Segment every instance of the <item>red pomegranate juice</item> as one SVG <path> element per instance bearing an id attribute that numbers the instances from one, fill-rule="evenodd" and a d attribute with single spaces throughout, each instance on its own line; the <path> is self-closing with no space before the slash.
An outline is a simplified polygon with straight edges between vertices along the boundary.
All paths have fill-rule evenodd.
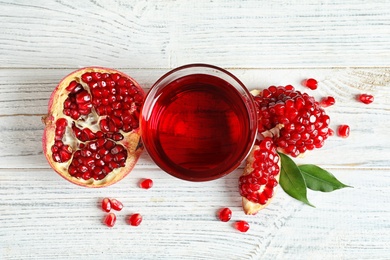
<path id="1" fill-rule="evenodd" d="M 249 134 L 250 123 L 247 108 L 241 95 L 235 88 L 223 79 L 211 75 L 201 74 L 192 74 L 180 78 L 169 83 L 158 93 L 154 94 L 153 107 L 148 115 L 142 115 L 145 119 L 141 125 L 143 140 L 151 157 L 162 169 L 175 176 L 186 180 L 199 181 L 210 180 L 228 173 L 238 166 L 243 158 L 243 153 L 248 150 L 248 145 L 252 145 Z"/>

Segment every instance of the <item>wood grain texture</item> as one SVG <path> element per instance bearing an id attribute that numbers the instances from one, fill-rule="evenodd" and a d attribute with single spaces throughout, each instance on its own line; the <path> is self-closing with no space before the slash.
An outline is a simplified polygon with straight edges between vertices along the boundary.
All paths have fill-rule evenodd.
<path id="1" fill-rule="evenodd" d="M 171 0 L 91 1 L 32 1 L 7 0 L 0 3 L 0 259 L 252 259 L 389 259 L 390 255 L 390 189 L 390 134 L 390 2 L 386 0 L 372 2 L 363 0 L 329 1 L 275 1 L 205 0 L 175 1 Z M 352 134 L 347 140 L 332 136 L 322 149 L 309 154 L 297 163 L 315 163 L 329 170 L 341 181 L 354 187 L 327 194 L 309 191 L 308 198 L 317 208 L 312 208 L 295 201 L 279 189 L 273 202 L 256 216 L 247 216 L 242 212 L 237 183 L 242 167 L 225 177 L 212 182 L 195 183 L 178 180 L 160 171 L 145 151 L 131 174 L 118 184 L 102 189 L 86 189 L 66 182 L 49 167 L 42 153 L 41 144 L 43 125 L 40 119 L 47 111 L 47 105 L 51 92 L 63 76 L 80 67 L 95 65 L 116 68 L 131 75 L 147 91 L 159 77 L 171 68 L 194 62 L 209 63 L 226 68 L 241 79 L 249 89 L 290 84 L 319 98 L 330 95 L 336 97 L 336 104 L 327 109 L 334 130 L 339 124 L 350 124 Z M 112 230 L 102 224 L 104 213 L 98 207 L 103 197 L 115 197 L 125 204 L 125 209 L 117 214 L 118 222 Z M 216 219 L 216 213 L 222 207 L 230 207 L 233 212 L 232 222 L 224 223 Z M 145 219 L 139 227 L 130 227 L 125 219 L 134 212 L 140 212 Z M 247 234 L 241 234 L 232 227 L 235 220 L 247 220 L 251 227 Z M 375 95 L 375 102 L 369 105 L 358 103 L 354 97 L 362 92 Z M 317 78 L 320 87 L 315 91 L 306 90 L 300 82 L 309 77 Z M 149 190 L 139 189 L 138 182 L 145 177 L 154 179 L 154 187 Z"/>
<path id="2" fill-rule="evenodd" d="M 263 88 L 273 84 L 277 85 L 294 84 L 298 89 L 305 90 L 299 83 L 309 76 L 319 79 L 319 90 L 309 92 L 318 97 L 333 95 L 336 99 L 336 105 L 327 109 L 334 127 L 341 123 L 349 123 L 352 128 L 352 134 L 347 140 L 332 136 L 323 149 L 311 153 L 298 163 L 316 163 L 330 170 L 342 181 L 355 187 L 328 194 L 309 192 L 309 200 L 318 207 L 313 209 L 291 199 L 281 189 L 271 205 L 256 216 L 244 216 L 237 188 L 237 179 L 243 168 L 220 180 L 204 183 L 194 183 L 177 180 L 159 170 L 146 153 L 142 155 L 133 173 L 120 183 L 104 189 L 85 189 L 66 182 L 50 169 L 41 151 L 41 137 L 44 129 L 40 119 L 46 112 L 48 99 L 52 90 L 60 79 L 71 70 L 55 69 L 0 69 L 0 195 L 3 199 L 0 203 L 1 222 L 0 237 L 1 252 L 6 259 L 51 258 L 67 259 L 77 255 L 85 259 L 125 259 L 129 257 L 139 259 L 321 259 L 326 256 L 332 259 L 351 259 L 357 256 L 362 259 L 371 259 L 372 254 L 382 260 L 388 256 L 390 227 L 386 223 L 390 216 L 387 205 L 389 201 L 389 146 L 389 90 L 390 78 L 388 69 L 345 68 L 341 69 L 231 69 L 249 88 Z M 112 231 L 101 224 L 104 214 L 98 207 L 99 200 L 106 196 L 118 198 L 125 203 L 125 210 L 118 214 L 118 223 Z M 234 230 L 232 221 L 226 224 L 216 220 L 218 208 L 229 206 L 234 212 L 234 220 L 245 219 L 251 223 L 250 232 L 244 235 Z M 123 69 L 137 80 L 146 90 L 167 70 L 157 69 Z M 145 221 L 139 228 L 132 228 L 126 224 L 125 218 L 133 212 L 142 212 Z M 368 106 L 355 101 L 355 95 L 366 91 L 375 95 L 375 102 Z M 140 179 L 145 177 L 152 178 L 156 185 L 149 191 L 140 190 L 137 185 Z"/>
<path id="3" fill-rule="evenodd" d="M 47 68 L 83 66 L 94 64 L 113 67 L 150 68 L 172 68 L 186 63 L 204 62 L 227 67 L 254 68 L 362 66 L 389 66 L 390 54 L 389 14 L 390 2 L 386 0 L 376 1 L 353 0 L 341 1 L 230 1 L 226 0 L 214 1 L 163 1 L 159 0 L 143 1 L 89 1 L 81 3 L 77 1 L 48 1 L 38 0 L 33 2 L 15 1 L 0 1 L 0 18 L 2 22 L 0 33 L 0 67 L 34 67 Z"/>
<path id="4" fill-rule="evenodd" d="M 330 138 L 321 150 L 308 154 L 307 158 L 297 161 L 310 161 L 325 167 L 366 168 L 389 168 L 389 157 L 390 139 L 388 133 L 390 126 L 390 70 L 385 68 L 381 69 L 347 69 L 286 69 L 282 70 L 242 69 L 230 70 L 236 75 L 251 89 L 258 88 L 264 88 L 274 84 L 279 85 L 293 84 L 297 89 L 306 90 L 301 84 L 302 80 L 308 77 L 316 77 L 319 82 L 319 89 L 315 91 L 307 90 L 318 99 L 330 95 L 335 97 L 337 103 L 327 109 L 331 119 L 331 127 L 336 130 L 339 124 L 348 124 L 351 128 L 351 136 L 345 140 L 335 136 Z M 1 69 L 0 74 L 0 91 L 0 141 L 2 145 L 0 149 L 0 165 L 5 168 L 47 168 L 47 163 L 42 154 L 41 139 L 43 132 L 42 116 L 47 113 L 47 105 L 51 92 L 57 84 L 71 70 Z M 133 77 L 147 90 L 166 70 L 124 69 Z M 356 101 L 356 95 L 361 93 L 372 93 L 375 97 L 375 103 L 366 105 Z M 148 167 L 155 164 L 149 159 L 143 157 L 139 163 L 139 167 Z"/>
<path id="5" fill-rule="evenodd" d="M 388 221 L 390 214 L 388 207 L 378 209 L 377 205 L 389 205 L 389 176 L 386 171 L 370 172 L 359 170 L 338 170 L 334 173 L 343 181 L 355 187 L 328 194 L 320 193 L 309 193 L 310 200 L 317 208 L 305 206 L 287 196 L 283 191 L 279 190 L 272 204 L 256 216 L 245 216 L 242 212 L 236 184 L 240 172 L 236 171 L 228 176 L 213 182 L 199 183 L 184 182 L 170 177 L 158 170 L 145 170 L 137 169 L 125 180 L 114 186 L 103 189 L 87 189 L 75 186 L 62 180 L 50 170 L 1 170 L 0 175 L 0 196 L 7 199 L 0 200 L 0 232 L 1 254 L 7 259 L 45 258 L 49 259 L 55 257 L 61 259 L 80 257 L 84 259 L 263 259 L 369 259 L 385 259 L 388 255 L 390 242 Z M 115 228 L 109 229 L 101 224 L 104 214 L 98 207 L 99 199 L 107 196 L 115 197 L 123 201 L 125 208 L 117 214 L 118 220 Z M 224 223 L 216 219 L 218 209 L 228 205 L 233 211 L 232 222 Z M 138 227 L 132 227 L 126 224 L 126 216 L 139 211 L 144 217 L 143 223 Z M 231 226 L 235 220 L 246 219 L 252 227 L 245 235 L 238 232 Z M 137 185 L 139 180 L 144 177 L 152 177 L 155 183 L 151 190 L 141 190 Z"/>

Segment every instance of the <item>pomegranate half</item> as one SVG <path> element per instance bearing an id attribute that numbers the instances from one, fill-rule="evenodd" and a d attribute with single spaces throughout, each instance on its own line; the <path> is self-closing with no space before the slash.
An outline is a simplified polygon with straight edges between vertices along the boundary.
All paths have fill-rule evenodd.
<path id="1" fill-rule="evenodd" d="M 137 82 L 126 74 L 112 69 L 97 67 L 86 67 L 71 73 L 60 82 L 51 95 L 48 107 L 48 114 L 41 119 L 45 125 L 43 137 L 43 151 L 51 167 L 64 178 L 75 184 L 88 187 L 103 187 L 116 183 L 127 175 L 133 168 L 143 149 L 139 131 L 139 115 L 145 94 Z"/>

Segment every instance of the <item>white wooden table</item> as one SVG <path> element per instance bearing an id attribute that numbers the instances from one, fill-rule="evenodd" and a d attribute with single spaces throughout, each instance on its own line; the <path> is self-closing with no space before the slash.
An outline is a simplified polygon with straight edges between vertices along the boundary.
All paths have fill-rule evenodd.
<path id="1" fill-rule="evenodd" d="M 249 1 L 231 0 L 157 1 L 9 1 L 0 1 L 0 259 L 390 259 L 390 133 L 390 1 L 373 1 Z M 304 91 L 300 81 L 311 76 L 319 80 L 319 89 L 309 92 L 318 98 L 328 95 L 335 96 L 337 104 L 328 109 L 332 128 L 345 123 L 351 126 L 351 136 L 347 139 L 331 137 L 323 149 L 311 153 L 298 163 L 315 163 L 331 171 L 339 180 L 355 187 L 326 194 L 309 192 L 309 199 L 317 208 L 305 206 L 289 197 L 280 189 L 271 205 L 255 216 L 245 216 L 242 209 L 236 182 L 242 167 L 226 177 L 212 182 L 192 183 L 175 179 L 158 169 L 145 152 L 131 174 L 118 184 L 102 189 L 87 189 L 66 182 L 49 167 L 42 153 L 41 138 L 43 131 L 41 116 L 46 113 L 50 93 L 62 77 L 80 67 L 94 65 L 112 67 L 130 74 L 147 90 L 162 74 L 175 67 L 192 62 L 210 63 L 228 69 L 241 79 L 250 89 L 291 84 Z M 101 223 L 104 214 L 97 203 L 104 197 L 115 197 L 125 204 L 115 227 L 110 229 Z M 215 214 L 222 206 L 233 209 L 233 218 L 228 224 L 217 220 Z M 125 223 L 125 217 L 134 212 L 142 213 L 144 220 L 140 227 L 132 227 Z M 247 220 L 252 226 L 247 233 L 239 233 L 232 226 L 235 220 Z M 375 102 L 369 105 L 356 102 L 355 94 L 368 93 L 375 95 Z M 138 187 L 139 180 L 146 177 L 154 179 L 154 188 L 144 191 Z"/>

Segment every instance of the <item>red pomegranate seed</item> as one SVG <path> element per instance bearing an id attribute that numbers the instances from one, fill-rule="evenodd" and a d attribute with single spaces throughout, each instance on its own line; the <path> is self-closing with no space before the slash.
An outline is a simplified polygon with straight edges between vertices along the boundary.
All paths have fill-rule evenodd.
<path id="1" fill-rule="evenodd" d="M 92 81 L 93 79 L 90 73 L 86 72 L 88 73 L 84 73 L 81 77 L 82 80 L 87 83 Z"/>
<path id="2" fill-rule="evenodd" d="M 347 138 L 349 136 L 350 132 L 350 127 L 347 125 L 340 125 L 338 128 L 338 135 L 343 138 Z"/>
<path id="3" fill-rule="evenodd" d="M 106 215 L 104 219 L 104 224 L 108 226 L 108 227 L 112 227 L 115 225 L 116 219 L 116 215 L 114 213 L 110 213 Z"/>
<path id="4" fill-rule="evenodd" d="M 369 104 L 373 102 L 374 100 L 374 96 L 369 94 L 361 94 L 357 96 L 358 100 L 365 104 Z"/>
<path id="5" fill-rule="evenodd" d="M 123 204 L 119 201 L 116 199 L 110 199 L 112 209 L 116 210 L 117 211 L 121 211 L 123 208 Z"/>
<path id="6" fill-rule="evenodd" d="M 80 104 L 82 104 L 91 100 L 91 97 L 88 92 L 84 90 L 85 91 L 82 91 L 76 95 L 76 102 Z"/>
<path id="7" fill-rule="evenodd" d="M 243 220 L 239 220 L 241 221 L 237 221 L 235 224 L 235 227 L 238 231 L 243 232 L 247 232 L 249 230 L 249 226 L 248 222 L 247 222 Z"/>
<path id="8" fill-rule="evenodd" d="M 227 222 L 231 219 L 232 215 L 232 211 L 228 208 L 224 208 L 220 210 L 218 214 L 219 219 L 223 222 Z"/>
<path id="9" fill-rule="evenodd" d="M 153 185 L 153 181 L 150 179 L 144 179 L 140 182 L 139 186 L 144 189 L 150 189 Z"/>
<path id="10" fill-rule="evenodd" d="M 141 224 L 142 220 L 142 216 L 139 214 L 138 213 L 131 215 L 129 218 L 129 224 L 133 226 L 139 226 Z"/>
<path id="11" fill-rule="evenodd" d="M 110 212 L 111 208 L 111 202 L 109 198 L 104 198 L 102 201 L 102 210 L 106 212 Z"/>
<path id="12" fill-rule="evenodd" d="M 335 104 L 335 100 L 334 97 L 330 96 L 326 97 L 325 97 L 320 100 L 320 105 L 323 107 L 327 107 L 331 106 Z"/>
<path id="13" fill-rule="evenodd" d="M 314 78 L 310 78 L 308 79 L 303 81 L 303 85 L 313 90 L 317 89 L 318 84 L 317 80 L 313 79 Z"/>
<path id="14" fill-rule="evenodd" d="M 66 89 L 67 91 L 72 92 L 75 90 L 78 85 L 79 84 L 75 81 L 71 81 Z"/>

